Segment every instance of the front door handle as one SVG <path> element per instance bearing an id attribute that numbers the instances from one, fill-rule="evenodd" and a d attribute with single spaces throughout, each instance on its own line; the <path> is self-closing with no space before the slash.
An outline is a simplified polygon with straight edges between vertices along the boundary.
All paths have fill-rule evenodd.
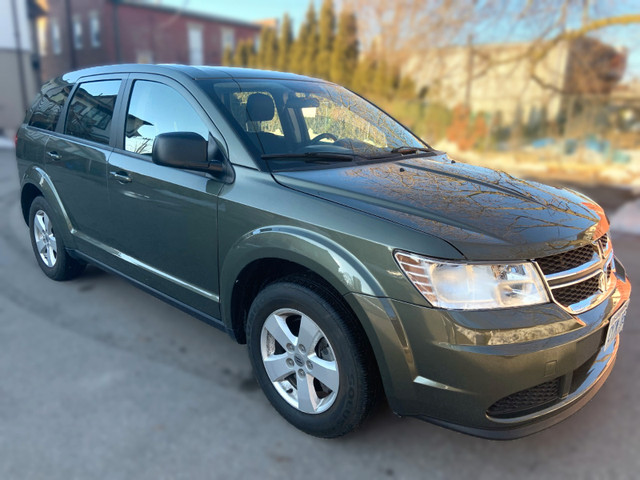
<path id="1" fill-rule="evenodd" d="M 57 161 L 61 159 L 62 158 L 60 154 L 58 152 L 54 151 L 48 151 L 47 154 L 52 160 Z"/>
<path id="2" fill-rule="evenodd" d="M 128 183 L 130 183 L 132 180 L 128 173 L 123 171 L 113 171 L 109 174 L 119 182 L 123 184 Z"/>

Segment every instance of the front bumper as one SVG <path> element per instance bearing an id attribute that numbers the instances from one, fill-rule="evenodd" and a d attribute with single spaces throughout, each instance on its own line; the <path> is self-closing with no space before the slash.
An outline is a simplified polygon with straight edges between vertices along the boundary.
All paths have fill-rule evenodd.
<path id="1" fill-rule="evenodd" d="M 495 418 L 487 415 L 488 419 L 497 424 L 489 428 L 467 426 L 425 416 L 419 416 L 425 420 L 455 430 L 475 436 L 497 440 L 506 440 L 518 438 L 532 434 L 547 428 L 563 420 L 579 410 L 594 396 L 607 379 L 615 363 L 619 342 L 619 337 L 609 348 L 600 350 L 594 361 L 585 366 L 586 374 L 577 382 L 572 382 L 575 386 L 566 397 L 560 399 L 549 406 L 528 414 L 511 418 Z"/>
<path id="2" fill-rule="evenodd" d="M 579 315 L 572 315 L 554 304 L 514 309 L 477 312 L 451 312 L 387 299 L 349 293 L 346 297 L 360 318 L 367 317 L 363 323 L 377 356 L 389 404 L 396 413 L 402 416 L 413 416 L 466 433 L 487 438 L 508 439 L 529 435 L 559 422 L 578 410 L 592 398 L 607 378 L 615 362 L 620 338 L 605 349 L 604 345 L 610 318 L 629 301 L 631 287 L 622 268 L 616 278 L 617 284 L 609 298 L 594 308 Z M 550 385 L 557 389 L 557 394 L 536 405 L 502 414 L 493 414 L 495 405 L 502 401 L 516 398 L 535 399 L 539 388 Z"/>

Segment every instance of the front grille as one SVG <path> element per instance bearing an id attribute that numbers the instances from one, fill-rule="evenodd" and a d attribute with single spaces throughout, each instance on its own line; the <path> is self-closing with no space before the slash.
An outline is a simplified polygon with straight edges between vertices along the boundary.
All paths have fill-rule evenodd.
<path id="1" fill-rule="evenodd" d="M 613 269 L 611 258 L 611 248 L 608 235 L 605 234 L 590 244 L 562 253 L 539 258 L 536 262 L 547 279 L 553 298 L 558 304 L 573 312 L 578 313 L 593 307 L 604 299 L 610 285 L 610 279 Z M 589 299 L 588 303 L 579 304 Z"/>
<path id="2" fill-rule="evenodd" d="M 608 234 L 604 234 L 604 235 L 600 237 L 597 241 L 601 248 L 604 253 L 607 249 L 608 245 Z"/>
<path id="3" fill-rule="evenodd" d="M 556 301 L 562 305 L 568 307 L 586 299 L 600 292 L 600 283 L 599 279 L 600 275 L 597 275 L 582 282 L 564 287 L 558 288 L 553 290 L 553 295 Z"/>
<path id="4" fill-rule="evenodd" d="M 578 267 L 592 260 L 597 251 L 596 245 L 590 244 L 567 252 L 540 258 L 536 260 L 542 271 L 545 275 L 549 275 L 573 269 Z"/>
<path id="5" fill-rule="evenodd" d="M 557 401 L 560 397 L 560 377 L 554 380 L 540 384 L 536 386 L 510 395 L 499 400 L 489 407 L 487 411 L 489 416 L 497 418 L 506 418 L 519 416 L 536 411 L 551 403 Z"/>

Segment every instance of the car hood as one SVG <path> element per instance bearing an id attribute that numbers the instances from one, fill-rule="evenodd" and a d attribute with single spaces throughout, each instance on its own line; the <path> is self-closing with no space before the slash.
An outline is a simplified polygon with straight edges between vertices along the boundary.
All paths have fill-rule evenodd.
<path id="1" fill-rule="evenodd" d="M 503 172 L 461 163 L 452 163 L 445 154 L 435 156 L 400 159 L 396 161 L 322 169 L 273 173 L 276 181 L 285 186 L 371 214 L 442 239 L 453 245 L 467 258 L 473 260 L 506 260 L 534 258 L 561 252 L 595 239 L 608 230 L 608 221 L 602 209 L 589 198 L 571 190 L 549 186 L 516 178 Z"/>

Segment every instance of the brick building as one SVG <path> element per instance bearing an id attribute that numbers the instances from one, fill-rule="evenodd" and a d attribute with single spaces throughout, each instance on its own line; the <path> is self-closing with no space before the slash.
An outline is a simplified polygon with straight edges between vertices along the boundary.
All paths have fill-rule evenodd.
<path id="1" fill-rule="evenodd" d="M 217 16 L 134 0 L 40 0 L 48 14 L 37 21 L 37 32 L 40 76 L 43 81 L 69 71 L 88 66 L 118 63 L 156 63 L 221 64 L 224 49 L 228 46 L 232 48 L 241 40 L 258 36 L 262 25 Z"/>

